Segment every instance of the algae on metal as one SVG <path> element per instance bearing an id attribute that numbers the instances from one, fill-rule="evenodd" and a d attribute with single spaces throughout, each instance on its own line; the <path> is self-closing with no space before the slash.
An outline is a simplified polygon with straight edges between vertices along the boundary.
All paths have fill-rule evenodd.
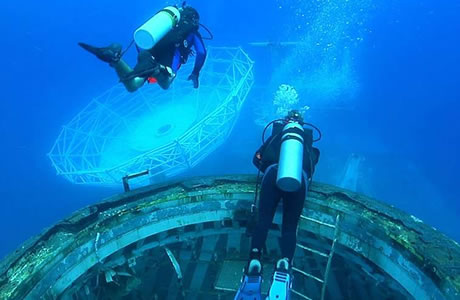
<path id="1" fill-rule="evenodd" d="M 110 230 L 114 226 L 140 213 L 146 213 L 159 210 L 163 204 L 174 201 L 180 204 L 203 202 L 217 198 L 233 199 L 234 195 L 247 194 L 246 208 L 250 206 L 255 192 L 255 176 L 249 175 L 204 177 L 149 186 L 110 198 L 104 201 L 82 209 L 63 221 L 46 230 L 39 236 L 0 263 L 0 299 L 13 299 L 27 292 L 35 286 L 40 279 L 58 260 L 63 258 L 76 247 L 95 240 L 96 233 Z M 444 287 L 449 282 L 460 294 L 460 249 L 459 245 L 427 225 L 390 206 L 367 197 L 328 185 L 313 183 L 310 188 L 305 207 L 307 211 L 314 203 L 322 210 L 332 209 L 338 211 L 347 211 L 359 217 L 362 222 L 371 228 L 377 228 L 389 239 L 415 257 L 420 267 L 429 273 L 435 283 Z"/>
<path id="2" fill-rule="evenodd" d="M 321 199 L 326 206 L 334 206 L 338 211 L 346 209 L 359 212 L 362 218 L 372 223 L 372 227 L 376 227 L 382 229 L 389 239 L 415 257 L 412 261 L 428 274 L 436 284 L 442 288 L 442 281 L 446 282 L 450 282 L 455 289 L 457 294 L 460 295 L 460 246 L 455 242 L 418 219 L 403 212 L 391 206 L 378 201 L 366 196 L 339 188 L 321 184 L 314 183 L 310 188 L 309 196 L 314 198 Z"/>

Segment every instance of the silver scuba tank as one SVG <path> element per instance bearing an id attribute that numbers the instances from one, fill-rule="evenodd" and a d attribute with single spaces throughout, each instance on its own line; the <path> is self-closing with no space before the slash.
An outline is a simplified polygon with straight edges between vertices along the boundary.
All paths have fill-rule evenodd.
<path id="1" fill-rule="evenodd" d="M 152 48 L 170 31 L 179 23 L 181 16 L 180 10 L 173 6 L 166 7 L 156 14 L 144 24 L 140 27 L 134 32 L 134 38 L 136 45 L 142 49 L 147 50 Z"/>
<path id="2" fill-rule="evenodd" d="M 281 146 L 276 183 L 280 189 L 286 192 L 293 192 L 298 190 L 302 185 L 303 160 L 304 144 L 303 133 L 304 131 L 303 126 L 296 122 L 291 122 L 284 126 L 282 131 Z"/>

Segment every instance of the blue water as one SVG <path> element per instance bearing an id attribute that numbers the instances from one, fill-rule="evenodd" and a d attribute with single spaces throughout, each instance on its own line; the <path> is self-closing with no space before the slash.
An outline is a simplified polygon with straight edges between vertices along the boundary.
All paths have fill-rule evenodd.
<path id="1" fill-rule="evenodd" d="M 251 163 L 253 151 L 259 146 L 262 127 L 255 124 L 256 116 L 270 117 L 273 110 L 272 99 L 277 87 L 284 82 L 298 88 L 300 104 L 310 106 L 307 117 L 322 129 L 324 137 L 317 145 L 322 153 L 314 180 L 340 185 L 352 152 L 362 158 L 356 189 L 410 213 L 460 242 L 460 207 L 458 187 L 459 152 L 460 48 L 460 4 L 456 1 L 372 1 L 368 0 L 270 1 L 190 1 L 200 12 L 202 22 L 212 29 L 215 39 L 207 44 L 214 46 L 241 46 L 255 62 L 255 87 L 246 101 L 235 129 L 225 144 L 187 175 L 256 172 Z M 117 80 L 112 70 L 83 52 L 76 44 L 79 40 L 103 46 L 115 40 L 126 46 L 130 41 L 134 29 L 165 4 L 160 1 L 50 1 L 45 2 L 27 1 L 2 3 L 0 13 L 2 72 L 0 76 L 2 89 L 0 127 L 2 142 L 0 149 L 0 257 L 12 251 L 27 239 L 78 209 L 121 191 L 121 187 L 109 189 L 74 185 L 57 176 L 47 156 L 63 125 L 73 118 L 90 100 L 115 84 Z M 300 42 L 295 46 L 274 47 L 254 47 L 249 42 Z M 126 57 L 131 64 L 136 60 L 133 49 Z"/>

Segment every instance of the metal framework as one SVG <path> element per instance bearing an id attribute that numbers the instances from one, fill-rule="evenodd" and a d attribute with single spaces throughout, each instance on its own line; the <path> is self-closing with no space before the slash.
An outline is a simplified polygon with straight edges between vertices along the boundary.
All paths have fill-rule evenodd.
<path id="1" fill-rule="evenodd" d="M 149 171 L 151 181 L 176 175 L 196 165 L 225 141 L 231 132 L 241 108 L 253 84 L 253 62 L 241 48 L 211 48 L 208 52 L 207 63 L 201 77 L 201 85 L 198 90 L 192 89 L 184 76 L 189 74 L 193 64 L 189 63 L 182 68 L 178 77 L 169 91 L 162 91 L 155 85 L 145 86 L 134 94 L 128 93 L 120 83 L 93 100 L 75 117 L 64 127 L 48 155 L 58 174 L 76 184 L 92 184 L 113 185 L 121 183 L 121 178 L 127 174 L 145 170 Z M 168 107 L 178 113 L 185 109 L 183 105 L 191 107 L 190 112 L 182 111 L 183 119 L 174 121 L 178 124 L 167 124 L 161 128 L 166 131 L 174 127 L 176 132 L 170 138 L 166 135 L 156 139 L 155 132 L 146 131 L 144 139 L 164 141 L 162 144 L 146 143 L 151 148 L 136 149 L 131 142 L 131 136 L 136 132 L 139 119 L 149 120 L 157 120 L 159 111 Z M 184 121 L 187 127 L 180 131 L 177 127 L 184 127 Z M 163 115 L 161 120 L 168 121 Z"/>

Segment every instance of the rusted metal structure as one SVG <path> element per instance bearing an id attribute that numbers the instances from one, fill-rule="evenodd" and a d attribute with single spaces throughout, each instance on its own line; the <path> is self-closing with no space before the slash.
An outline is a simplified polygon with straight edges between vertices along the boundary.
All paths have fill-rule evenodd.
<path id="1" fill-rule="evenodd" d="M 255 190 L 255 176 L 206 177 L 149 186 L 114 196 L 104 201 L 82 209 L 29 241 L 1 262 L 0 271 L 0 299 L 64 299 L 232 299 L 241 277 L 241 269 L 249 253 L 248 217 Z M 395 208 L 361 195 L 328 185 L 313 183 L 308 194 L 298 231 L 298 247 L 294 261 L 294 274 L 293 299 L 460 299 L 460 246 L 433 228 Z M 267 289 L 272 264 L 279 256 L 280 215 L 277 215 L 269 235 L 263 260 L 266 274 L 263 290 Z"/>

